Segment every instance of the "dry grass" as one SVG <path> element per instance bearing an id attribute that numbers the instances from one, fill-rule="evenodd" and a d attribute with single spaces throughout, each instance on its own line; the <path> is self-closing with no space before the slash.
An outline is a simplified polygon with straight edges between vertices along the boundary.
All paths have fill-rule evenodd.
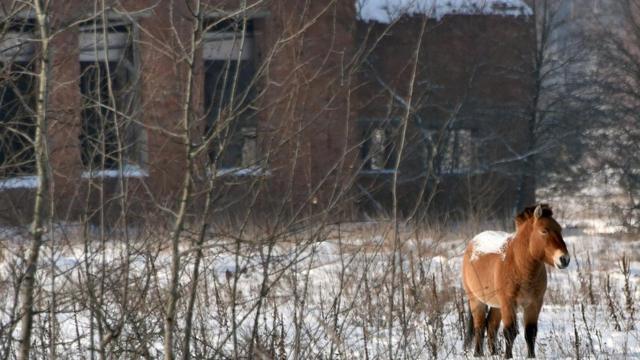
<path id="1" fill-rule="evenodd" d="M 206 239 L 195 302 L 191 355 L 195 358 L 369 358 L 445 358 L 466 356 L 462 348 L 466 305 L 459 279 L 459 258 L 467 240 L 478 229 L 505 227 L 475 223 L 459 224 L 451 228 L 403 227 L 395 235 L 392 223 L 380 221 L 315 227 L 271 237 L 258 226 L 232 236 L 233 229 L 220 227 Z M 57 231 L 55 240 L 46 244 L 38 279 L 36 327 L 34 340 L 35 358 L 50 357 L 52 349 L 70 358 L 97 356 L 157 358 L 161 356 L 162 328 L 169 259 L 163 228 L 131 232 L 129 244 L 123 242 L 122 232 L 111 232 L 104 242 L 94 232 L 84 239 L 75 237 L 83 232 L 71 229 Z M 551 356 L 569 339 L 574 349 L 568 355 L 609 354 L 611 349 L 598 345 L 598 331 L 638 331 L 630 326 L 635 320 L 637 305 L 637 275 L 633 273 L 636 256 L 613 258 L 613 252 L 597 252 L 601 243 L 591 238 L 589 247 L 574 245 L 574 258 L 580 264 L 568 272 L 551 272 L 544 315 L 564 318 L 552 328 L 544 325 L 539 339 L 541 355 Z M 0 354 L 11 358 L 15 348 L 15 302 L 21 271 L 20 248 L 9 244 L 10 260 L 4 260 L 1 288 L 6 295 L 0 306 L 2 313 Z M 178 335 L 183 327 L 197 250 L 192 247 L 192 238 L 185 236 L 181 248 L 183 252 L 178 305 Z M 254 353 L 246 353 L 251 345 Z"/>

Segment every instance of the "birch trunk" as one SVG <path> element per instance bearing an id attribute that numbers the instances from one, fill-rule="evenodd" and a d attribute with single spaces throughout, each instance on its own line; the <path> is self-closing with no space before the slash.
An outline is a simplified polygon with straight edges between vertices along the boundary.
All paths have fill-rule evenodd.
<path id="1" fill-rule="evenodd" d="M 49 64 L 49 39 L 48 22 L 44 0 L 34 0 L 34 6 L 36 15 L 37 27 L 39 33 L 40 49 L 38 84 L 36 102 L 36 129 L 34 142 L 37 173 L 39 182 L 36 192 L 31 233 L 32 237 L 30 249 L 28 254 L 22 286 L 21 315 L 21 332 L 18 359 L 23 360 L 28 360 L 31 349 L 31 339 L 33 324 L 33 313 L 35 278 L 39 254 L 44 230 L 43 226 L 46 222 L 45 203 L 48 197 L 49 176 L 48 171 L 48 152 L 46 140 L 47 128 L 47 119 L 46 115 L 48 96 Z"/>

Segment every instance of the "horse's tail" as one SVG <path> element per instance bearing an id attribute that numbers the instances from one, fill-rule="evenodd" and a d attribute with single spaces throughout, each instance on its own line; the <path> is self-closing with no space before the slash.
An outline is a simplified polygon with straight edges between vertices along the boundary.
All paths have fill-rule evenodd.
<path id="1" fill-rule="evenodd" d="M 467 303 L 467 314 L 466 328 L 464 342 L 464 346 L 466 349 L 470 349 L 474 335 L 474 326 L 473 317 L 471 311 L 471 307 L 469 303 Z"/>

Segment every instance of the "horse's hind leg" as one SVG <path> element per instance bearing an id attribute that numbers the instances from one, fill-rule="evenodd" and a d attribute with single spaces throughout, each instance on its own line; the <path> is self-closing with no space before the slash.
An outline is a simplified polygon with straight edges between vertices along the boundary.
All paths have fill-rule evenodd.
<path id="1" fill-rule="evenodd" d="M 500 308 L 490 308 L 489 313 L 487 317 L 487 328 L 488 348 L 490 355 L 497 355 L 497 335 L 500 324 L 501 319 Z"/>
<path id="2" fill-rule="evenodd" d="M 474 352 L 474 356 L 483 356 L 483 344 L 485 325 L 487 306 L 474 297 L 470 297 L 469 302 L 472 316 L 473 320 L 474 340 L 475 344 Z"/>

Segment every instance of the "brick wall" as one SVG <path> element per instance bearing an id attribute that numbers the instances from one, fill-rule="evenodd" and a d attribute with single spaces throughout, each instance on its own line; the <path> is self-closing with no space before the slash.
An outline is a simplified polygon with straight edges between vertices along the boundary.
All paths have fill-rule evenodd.
<path id="1" fill-rule="evenodd" d="M 410 115 L 409 129 L 399 173 L 399 197 L 401 208 L 408 213 L 418 203 L 429 204 L 436 214 L 450 214 L 451 210 L 467 211 L 489 206 L 498 214 L 508 213 L 515 206 L 522 161 L 506 161 L 526 151 L 528 143 L 528 107 L 532 85 L 532 53 L 534 44 L 532 22 L 525 18 L 494 16 L 446 16 L 440 22 L 429 18 L 422 42 L 418 45 L 418 37 L 423 19 L 419 17 L 404 18 L 389 28 L 385 24 L 359 23 L 358 38 L 373 42 L 379 40 L 379 44 L 367 59 L 369 65 L 363 68 L 362 77 L 363 85 L 359 113 L 360 119 L 395 119 L 397 125 L 406 112 L 403 104 L 392 96 L 407 99 L 416 46 L 420 45 L 419 62 L 412 106 L 415 112 Z M 467 172 L 437 175 L 435 170 L 429 171 L 424 154 L 424 129 L 441 131 L 446 128 L 471 130 L 477 159 Z M 361 182 L 386 209 L 390 207 L 390 174 L 361 176 Z M 370 198 L 363 197 L 364 207 L 371 209 L 374 205 Z M 533 200 L 533 189 L 526 189 L 526 196 Z M 395 130 L 396 143 L 400 140 Z"/>
<path id="2" fill-rule="evenodd" d="M 361 134 L 360 120 L 370 118 L 400 118 L 403 112 L 397 103 L 389 109 L 389 88 L 394 88 L 400 98 L 406 96 L 412 56 L 421 19 L 417 17 L 404 19 L 390 29 L 367 57 L 360 51 L 385 31 L 384 25 L 357 23 L 353 2 L 341 1 L 331 4 L 283 0 L 266 3 L 253 19 L 255 49 L 253 59 L 257 74 L 256 91 L 257 144 L 266 176 L 221 177 L 218 182 L 223 203 L 240 209 L 255 200 L 266 212 L 283 207 L 292 212 L 324 209 L 338 197 L 347 199 L 341 208 L 352 206 L 354 196 L 362 196 L 351 185 L 355 178 L 370 190 L 381 204 L 388 207 L 388 176 L 357 176 L 362 164 L 359 145 L 367 140 Z M 526 144 L 525 108 L 529 89 L 526 51 L 532 43 L 528 35 L 530 23 L 522 18 L 483 16 L 451 16 L 439 23 L 429 22 L 422 46 L 416 94 L 419 99 L 418 116 L 431 126 L 441 126 L 456 108 L 461 107 L 456 121 L 483 136 L 496 138 L 482 143 L 482 154 L 489 159 L 502 160 L 507 148 L 518 151 Z M 133 117 L 144 126 L 141 138 L 146 148 L 145 178 L 127 178 L 125 183 L 133 210 L 176 203 L 185 167 L 183 144 L 177 135 L 182 115 L 187 65 L 179 49 L 188 42 L 191 25 L 189 10 L 179 1 L 170 12 L 170 2 L 125 1 L 120 9 L 130 11 L 138 24 L 136 48 L 140 63 L 137 107 Z M 57 35 L 53 42 L 52 82 L 50 110 L 50 147 L 58 216 L 76 218 L 87 201 L 97 207 L 100 197 L 108 198 L 120 191 L 117 179 L 83 179 L 79 140 L 81 119 L 80 68 L 78 58 L 78 27 L 74 26 Z M 486 172 L 479 176 L 448 179 L 438 184 L 439 203 L 460 204 L 472 193 L 463 189 L 488 189 L 492 200 L 507 206 L 513 202 L 517 164 L 511 164 L 498 171 Z M 424 169 L 419 157 L 419 126 L 412 121 L 406 149 L 407 155 L 401 166 L 401 200 L 405 208 L 411 208 L 423 184 L 434 185 L 420 176 Z M 199 53 L 195 63 L 193 113 L 195 142 L 206 127 L 203 115 L 204 71 L 202 58 Z M 82 1 L 68 1 L 54 9 L 54 26 L 64 27 L 91 12 L 93 5 Z M 195 175 L 196 202 L 204 197 L 200 191 L 209 175 L 200 165 Z M 238 7 L 234 1 L 208 1 L 204 6 L 213 12 Z M 15 204 L 15 199 L 30 190 L 2 190 L 5 204 Z M 196 161 L 202 166 L 207 156 L 204 151 Z M 369 206 L 366 199 L 360 203 L 365 209 Z M 382 87 L 376 76 L 388 84 Z M 31 202 L 24 204 L 27 213 Z"/>

